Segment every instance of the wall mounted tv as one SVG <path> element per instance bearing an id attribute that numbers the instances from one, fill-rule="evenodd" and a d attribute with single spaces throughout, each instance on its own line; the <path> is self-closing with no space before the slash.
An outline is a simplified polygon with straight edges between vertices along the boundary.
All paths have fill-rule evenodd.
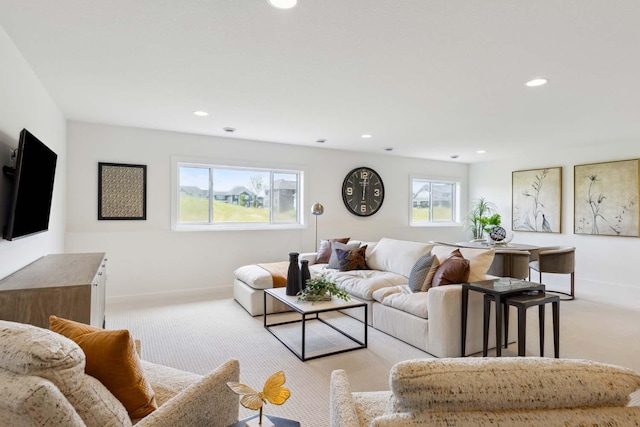
<path id="1" fill-rule="evenodd" d="M 16 151 L 15 162 L 15 168 L 4 166 L 3 171 L 13 179 L 6 226 L 3 231 L 3 237 L 8 240 L 12 240 L 28 236 L 48 230 L 50 215 L 57 155 L 36 137 L 24 128 L 20 134 L 19 145 Z"/>

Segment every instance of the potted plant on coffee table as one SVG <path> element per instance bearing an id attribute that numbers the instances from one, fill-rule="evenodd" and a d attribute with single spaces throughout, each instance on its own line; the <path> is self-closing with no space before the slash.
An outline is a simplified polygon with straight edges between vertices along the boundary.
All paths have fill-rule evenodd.
<path id="1" fill-rule="evenodd" d="M 303 289 L 298 294 L 298 301 L 308 301 L 312 302 L 330 300 L 332 296 L 342 299 L 348 302 L 350 298 L 347 292 L 338 289 L 336 284 L 326 279 L 324 275 L 314 278 L 308 279 Z"/>

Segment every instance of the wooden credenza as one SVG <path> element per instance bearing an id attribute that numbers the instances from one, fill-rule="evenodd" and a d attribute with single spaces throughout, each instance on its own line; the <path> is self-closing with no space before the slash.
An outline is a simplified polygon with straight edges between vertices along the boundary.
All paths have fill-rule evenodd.
<path id="1" fill-rule="evenodd" d="M 78 254 L 53 254 L 45 256 L 6 277 L 0 281 L 0 319 L 30 324 L 45 328 L 49 328 L 49 316 L 52 315 L 102 328 L 105 321 L 106 261 L 106 253 L 80 253 Z"/>

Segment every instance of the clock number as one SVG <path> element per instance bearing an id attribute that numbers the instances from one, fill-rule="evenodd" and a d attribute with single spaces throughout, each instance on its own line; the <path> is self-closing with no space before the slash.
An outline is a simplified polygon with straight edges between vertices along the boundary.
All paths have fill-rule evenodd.
<path id="1" fill-rule="evenodd" d="M 352 196 L 353 194 L 353 188 L 351 187 L 347 187 L 346 190 L 346 192 L 348 196 Z"/>
<path id="2" fill-rule="evenodd" d="M 369 174 L 368 171 L 361 171 L 360 174 L 360 178 L 363 179 L 367 179 Z"/>
<path id="3" fill-rule="evenodd" d="M 374 195 L 375 197 L 379 197 L 380 195 L 380 189 L 376 188 L 375 190 L 374 188 Z"/>
<path id="4" fill-rule="evenodd" d="M 367 211 L 367 206 L 366 204 L 362 204 L 360 207 L 360 211 L 363 213 L 366 213 Z"/>

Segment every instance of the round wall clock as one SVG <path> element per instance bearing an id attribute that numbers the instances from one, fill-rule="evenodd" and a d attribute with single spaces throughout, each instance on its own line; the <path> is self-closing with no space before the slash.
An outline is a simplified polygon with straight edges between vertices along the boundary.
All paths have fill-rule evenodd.
<path id="1" fill-rule="evenodd" d="M 373 169 L 366 167 L 359 167 L 349 172 L 344 179 L 342 187 L 342 195 L 343 201 L 348 210 L 352 213 L 359 216 L 370 216 L 376 213 L 382 205 L 384 198 L 384 186 L 381 178 Z"/>

